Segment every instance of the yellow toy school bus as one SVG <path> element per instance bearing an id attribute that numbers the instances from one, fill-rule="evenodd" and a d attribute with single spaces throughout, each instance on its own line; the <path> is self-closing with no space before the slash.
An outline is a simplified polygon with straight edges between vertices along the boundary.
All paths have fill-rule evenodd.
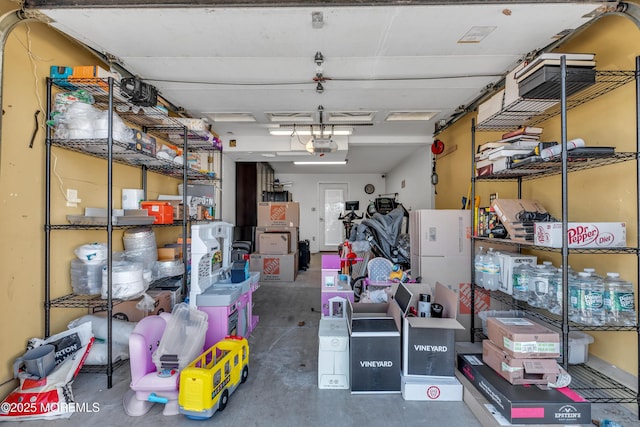
<path id="1" fill-rule="evenodd" d="M 241 383 L 245 382 L 248 376 L 249 347 L 248 342 L 245 338 L 234 336 L 228 336 L 204 352 L 181 371 L 180 378 L 178 401 L 180 413 L 184 414 L 187 418 L 200 420 L 210 418 L 217 410 L 222 411 L 226 407 L 229 397 Z"/>

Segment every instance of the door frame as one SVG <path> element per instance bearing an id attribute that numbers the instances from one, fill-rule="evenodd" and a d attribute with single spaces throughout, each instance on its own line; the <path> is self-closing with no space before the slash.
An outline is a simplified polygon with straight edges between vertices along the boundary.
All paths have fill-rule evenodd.
<path id="1" fill-rule="evenodd" d="M 350 183 L 345 181 L 337 182 L 324 182 L 318 182 L 317 191 L 318 220 L 317 223 L 318 249 L 320 252 L 333 251 L 337 251 L 338 247 L 333 247 L 325 245 L 324 228 L 325 220 L 323 219 L 324 215 L 324 190 L 333 186 L 337 189 L 342 189 L 346 190 L 343 196 L 343 201 L 349 200 L 350 188 Z M 339 187 L 344 185 L 344 188 Z"/>

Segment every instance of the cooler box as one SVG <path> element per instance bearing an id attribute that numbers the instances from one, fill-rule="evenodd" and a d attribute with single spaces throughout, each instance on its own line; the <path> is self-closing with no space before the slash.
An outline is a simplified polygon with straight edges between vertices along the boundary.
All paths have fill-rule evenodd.
<path id="1" fill-rule="evenodd" d="M 393 318 L 352 318 L 351 323 L 351 337 L 350 342 L 351 358 L 351 394 L 366 393 L 400 393 L 401 389 L 400 355 L 401 351 L 400 333 Z"/>
<path id="2" fill-rule="evenodd" d="M 349 389 L 349 333 L 346 318 L 340 319 L 327 319 L 320 319 L 318 335 L 319 339 L 318 368 L 318 387 L 321 389 Z"/>

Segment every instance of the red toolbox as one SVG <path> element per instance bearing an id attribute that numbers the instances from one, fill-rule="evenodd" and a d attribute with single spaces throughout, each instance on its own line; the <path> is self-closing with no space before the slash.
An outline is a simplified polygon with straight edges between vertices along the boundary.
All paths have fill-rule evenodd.
<path id="1" fill-rule="evenodd" d="M 169 224 L 173 223 L 173 207 L 170 202 L 164 201 L 141 201 L 141 208 L 147 210 L 149 216 L 154 216 L 155 218 L 154 224 Z"/>

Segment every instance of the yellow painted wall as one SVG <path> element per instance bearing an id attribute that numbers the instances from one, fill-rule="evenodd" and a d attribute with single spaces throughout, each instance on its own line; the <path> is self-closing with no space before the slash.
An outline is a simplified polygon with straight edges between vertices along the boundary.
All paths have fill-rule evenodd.
<path id="1" fill-rule="evenodd" d="M 0 397 L 4 396 L 16 386 L 12 372 L 13 360 L 23 353 L 27 339 L 44 335 L 44 208 L 45 128 L 39 128 L 33 148 L 28 147 L 35 126 L 34 113 L 41 109 L 40 123 L 42 124 L 45 108 L 45 80 L 51 65 L 77 65 L 98 64 L 96 57 L 42 23 L 20 23 L 11 33 L 6 43 L 4 60 L 2 136 L 0 150 L 0 199 L 1 203 L 0 240 L 0 344 Z M 55 148 L 56 168 L 61 184 L 54 178 L 52 193 L 52 222 L 65 224 L 67 214 L 83 214 L 85 207 L 106 207 L 106 161 Z M 87 243 L 106 240 L 106 233 L 102 231 L 53 231 L 52 236 L 52 269 L 51 294 L 54 298 L 70 293 L 69 265 L 75 247 Z M 116 164 L 114 168 L 114 208 L 120 208 L 120 189 L 141 187 L 140 170 Z M 148 177 L 148 198 L 155 198 L 159 193 L 177 194 L 177 180 L 150 173 Z M 83 314 L 87 310 L 53 308 L 51 312 L 51 334 L 65 329 L 69 321 Z M 66 208 L 60 187 L 77 189 L 82 203 L 76 208 Z M 172 228 L 155 229 L 159 246 L 175 239 L 180 230 Z M 122 231 L 118 231 L 113 238 L 116 251 L 122 249 Z M 15 2 L 0 1 L 0 11 L 15 9 Z"/>
<path id="2" fill-rule="evenodd" d="M 635 161 L 569 174 L 569 187 L 568 212 L 570 221 L 625 221 L 627 225 L 627 241 L 629 246 L 635 246 L 638 232 L 636 228 L 636 199 L 639 195 L 636 188 Z M 568 139 L 581 137 L 590 146 L 615 146 L 617 151 L 636 151 L 635 84 L 630 83 L 568 112 Z M 620 16 L 607 16 L 563 44 L 557 51 L 576 53 L 596 53 L 597 68 L 601 70 L 635 70 L 635 57 L 640 55 L 640 31 L 632 21 Z M 471 118 L 477 114 L 473 111 L 438 136 L 448 146 L 456 146 L 457 150 L 438 161 L 439 184 L 436 199 L 436 208 L 461 208 L 460 198 L 468 192 L 471 173 Z M 632 374 L 637 376 L 637 334 L 630 332 L 588 332 L 596 338 L 590 349 L 591 353 Z M 636 283 L 637 257 L 630 255 L 570 255 L 569 264 L 575 271 L 592 266 L 599 274 L 617 270 L 625 278 Z M 561 218 L 561 177 L 557 176 L 523 182 L 521 197 L 540 201 L 552 215 Z M 497 192 L 500 198 L 517 198 L 517 183 L 513 182 L 502 183 L 484 181 L 477 184 L 477 193 L 481 198 L 480 206 L 488 205 L 489 194 Z M 543 141 L 561 141 L 559 116 L 539 125 L 544 128 Z M 501 132 L 477 132 L 476 144 L 500 139 Z M 536 252 L 540 260 L 552 260 L 556 266 L 562 262 L 558 253 Z"/>

